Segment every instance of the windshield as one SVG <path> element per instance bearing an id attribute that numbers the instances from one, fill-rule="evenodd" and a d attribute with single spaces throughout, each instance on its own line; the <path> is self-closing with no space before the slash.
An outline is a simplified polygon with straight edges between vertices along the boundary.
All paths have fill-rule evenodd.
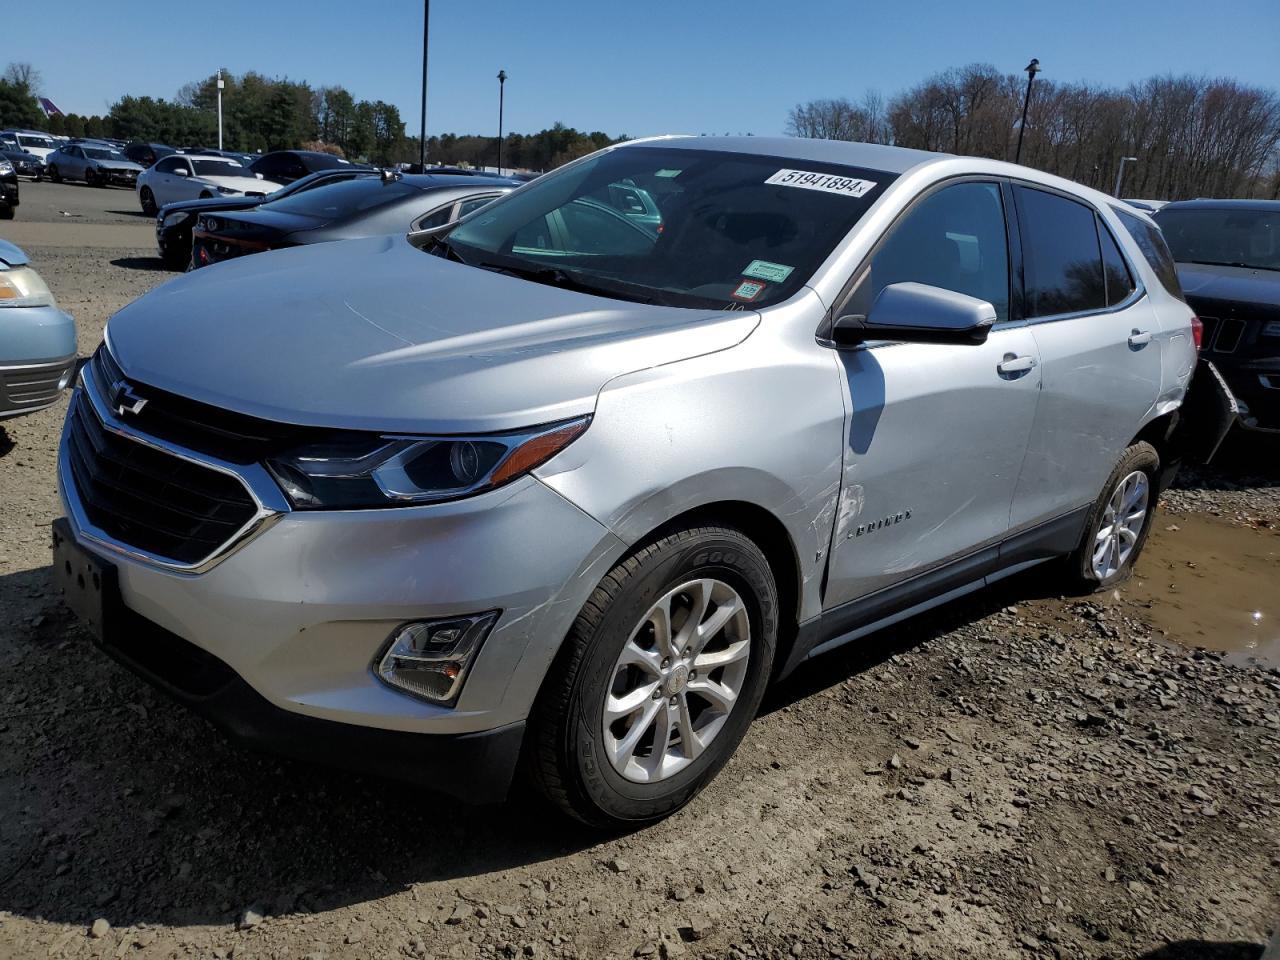
<path id="1" fill-rule="evenodd" d="M 760 307 L 785 300 L 799 289 L 896 176 L 888 173 L 802 160 L 703 150 L 634 146 L 611 150 L 532 182 L 463 223 L 447 236 L 448 250 L 469 264 L 504 270 L 538 280 L 615 297 L 691 307 Z"/>
<path id="2" fill-rule="evenodd" d="M 127 158 L 123 154 L 116 150 L 107 148 L 84 147 L 83 150 L 86 157 L 99 160 L 127 161 Z"/>
<path id="3" fill-rule="evenodd" d="M 384 182 L 380 177 L 369 176 L 322 185 L 263 204 L 262 209 L 326 219 L 333 219 L 383 206 L 412 195 L 423 195 L 421 188 L 396 180 Z"/>
<path id="4" fill-rule="evenodd" d="M 1280 210 L 1221 208 L 1199 208 L 1165 209 L 1155 216 L 1176 261 L 1181 262 L 1228 265 L 1280 271 Z"/>
<path id="5" fill-rule="evenodd" d="M 233 177 L 250 176 L 247 170 L 239 163 L 233 160 L 227 159 L 218 160 L 193 158 L 191 162 L 194 174 L 198 176 L 212 176 Z"/>
<path id="6" fill-rule="evenodd" d="M 24 147 L 30 147 L 54 149 L 56 145 L 51 139 L 44 137 L 19 134 L 17 137 L 18 142 Z"/>

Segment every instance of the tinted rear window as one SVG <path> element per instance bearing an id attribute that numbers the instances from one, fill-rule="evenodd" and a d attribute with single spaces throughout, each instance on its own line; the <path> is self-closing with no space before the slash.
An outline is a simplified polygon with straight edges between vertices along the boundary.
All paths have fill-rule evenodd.
<path id="1" fill-rule="evenodd" d="M 1108 227 L 1099 217 L 1097 224 L 1102 253 L 1106 284 L 1107 302 L 1110 307 L 1123 302 L 1136 288 L 1126 261 Z"/>
<path id="2" fill-rule="evenodd" d="M 1121 223 L 1140 249 L 1143 255 L 1161 283 L 1168 292 L 1180 299 L 1184 299 L 1183 294 L 1177 275 L 1174 259 L 1161 233 L 1159 228 L 1119 208 L 1113 208 Z"/>
<path id="3" fill-rule="evenodd" d="M 379 177 L 364 177 L 320 186 L 266 203 L 261 209 L 297 214 L 331 220 L 379 207 L 413 195 L 421 195 L 423 190 L 399 180 L 384 182 Z"/>
<path id="4" fill-rule="evenodd" d="M 1027 314 L 1031 318 L 1101 310 L 1107 306 L 1106 287 L 1094 211 L 1090 207 L 1059 195 L 1021 186 L 1015 186 L 1025 266 L 1025 286 Z"/>

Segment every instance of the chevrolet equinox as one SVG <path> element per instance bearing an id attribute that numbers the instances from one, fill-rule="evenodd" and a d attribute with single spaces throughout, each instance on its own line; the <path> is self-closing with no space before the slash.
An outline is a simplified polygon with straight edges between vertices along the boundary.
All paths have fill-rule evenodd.
<path id="1" fill-rule="evenodd" d="M 1159 232 L 1147 217 L 1100 193 L 1017 165 L 871 145 L 796 139 L 671 137 L 628 143 L 579 159 L 445 228 L 292 249 L 234 261 L 169 282 L 115 314 L 73 394 L 60 446 L 60 487 L 66 516 L 54 524 L 55 576 L 103 649 L 234 735 L 280 752 L 411 779 L 475 802 L 503 799 L 519 770 L 565 812 L 595 825 L 650 821 L 680 808 L 716 776 L 745 734 L 767 685 L 809 658 L 1010 574 L 1053 559 L 1084 588 L 1109 586 L 1130 573 L 1174 463 L 1170 438 L 1197 358 L 1193 323 Z"/>

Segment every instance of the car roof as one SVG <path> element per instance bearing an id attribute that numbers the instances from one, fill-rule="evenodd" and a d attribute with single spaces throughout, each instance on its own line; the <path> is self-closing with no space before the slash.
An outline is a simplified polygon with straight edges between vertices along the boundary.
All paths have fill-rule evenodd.
<path id="1" fill-rule="evenodd" d="M 1280 200 L 1248 199 L 1227 199 L 1199 198 L 1198 199 L 1172 202 L 1163 206 L 1158 213 L 1163 213 L 1170 210 L 1191 209 L 1223 209 L 1252 210 L 1274 212 L 1280 212 Z"/>
<path id="2" fill-rule="evenodd" d="M 785 137 L 709 137 L 684 135 L 658 137 L 626 142 L 619 146 L 634 147 L 664 147 L 681 149 L 710 150 L 839 164 L 894 173 L 902 173 L 924 162 L 945 158 L 951 155 L 893 146 L 857 142 Z"/>
<path id="3" fill-rule="evenodd" d="M 508 187 L 521 186 L 521 182 L 506 177 L 460 174 L 405 174 L 400 177 L 403 182 L 425 189 L 452 187 L 462 187 L 466 188 L 479 186 Z M 371 175 L 376 178 L 377 174 Z"/>

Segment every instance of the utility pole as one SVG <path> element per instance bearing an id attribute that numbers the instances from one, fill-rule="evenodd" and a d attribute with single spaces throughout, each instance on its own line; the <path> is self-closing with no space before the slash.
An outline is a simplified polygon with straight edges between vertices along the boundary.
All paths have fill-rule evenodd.
<path id="1" fill-rule="evenodd" d="M 1138 157 L 1126 156 L 1120 158 L 1120 162 L 1114 189 L 1113 196 L 1119 198 L 1122 184 L 1127 163 L 1138 161 Z"/>
<path id="2" fill-rule="evenodd" d="M 224 149 L 223 141 L 223 124 L 222 101 L 222 94 L 224 87 L 224 81 L 221 74 L 220 68 L 217 73 L 216 87 L 217 93 L 218 136 L 218 148 L 220 152 Z"/>
<path id="3" fill-rule="evenodd" d="M 1040 70 L 1038 59 L 1033 58 L 1024 70 L 1029 75 L 1023 105 L 1015 156 L 1015 163 L 1020 163 L 1020 158 L 1027 117 L 1030 95 L 1033 81 L 1035 76 Z"/>
<path id="4" fill-rule="evenodd" d="M 428 70 L 429 9 L 431 0 L 424 0 L 423 46 L 422 67 L 422 89 L 420 135 L 420 164 L 422 172 L 426 173 L 427 151 L 427 137 L 426 126 L 427 104 Z"/>
<path id="5" fill-rule="evenodd" d="M 504 99 L 504 87 L 507 76 L 504 70 L 500 69 L 497 79 L 499 80 L 500 88 L 499 118 L 498 129 L 498 175 L 501 176 L 503 167 L 503 121 Z"/>

